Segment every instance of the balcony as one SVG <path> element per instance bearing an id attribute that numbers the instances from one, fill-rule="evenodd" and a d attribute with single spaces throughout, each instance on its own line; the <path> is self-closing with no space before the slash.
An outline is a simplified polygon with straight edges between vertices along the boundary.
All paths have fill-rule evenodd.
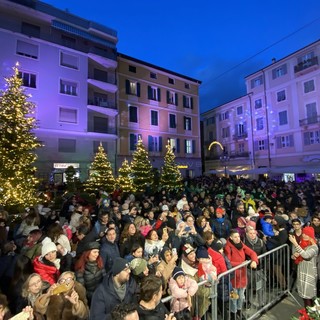
<path id="1" fill-rule="evenodd" d="M 294 71 L 295 73 L 299 73 L 303 74 L 302 70 L 303 71 L 310 68 L 310 67 L 314 66 L 316 67 L 309 70 L 307 71 L 312 71 L 316 69 L 318 65 L 318 57 L 313 57 L 313 58 L 306 60 L 305 60 L 302 62 L 301 62 L 295 66 L 294 67 Z"/>
<path id="2" fill-rule="evenodd" d="M 116 69 L 117 67 L 117 55 L 115 50 L 112 50 L 108 48 L 108 50 L 104 50 L 96 47 L 89 47 L 88 57 L 99 64 L 105 68 L 109 68 Z"/>
<path id="3" fill-rule="evenodd" d="M 246 132 L 242 132 L 244 133 L 238 133 L 233 135 L 233 140 L 239 140 L 244 139 L 248 137 L 248 133 Z"/>
<path id="4" fill-rule="evenodd" d="M 113 135 L 117 135 L 117 128 L 111 127 L 112 128 L 107 127 L 101 128 L 96 128 L 92 127 L 94 128 L 88 128 L 88 132 L 99 133 Z"/>
<path id="5" fill-rule="evenodd" d="M 103 79 L 95 77 L 89 77 L 87 80 L 88 84 L 107 92 L 115 93 L 118 90 L 115 79 L 109 78 L 105 78 Z"/>
<path id="6" fill-rule="evenodd" d="M 299 121 L 300 126 L 306 126 L 308 125 L 320 123 L 320 115 L 316 115 L 314 116 L 300 120 Z"/>
<path id="7" fill-rule="evenodd" d="M 92 99 L 88 99 L 88 101 L 87 108 L 93 111 L 99 112 L 99 113 L 114 117 L 115 116 L 119 113 L 118 112 L 117 107 L 115 102 L 103 100 L 99 99 L 99 97 L 95 97 Z"/>

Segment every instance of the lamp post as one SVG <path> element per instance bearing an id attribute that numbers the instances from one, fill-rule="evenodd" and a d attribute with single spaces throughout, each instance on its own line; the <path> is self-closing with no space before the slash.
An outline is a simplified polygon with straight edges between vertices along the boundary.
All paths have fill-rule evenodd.
<path id="1" fill-rule="evenodd" d="M 220 157 L 220 161 L 221 163 L 224 167 L 224 174 L 226 178 L 227 176 L 227 164 L 230 160 L 230 158 L 227 151 L 226 150 L 224 146 L 223 149 L 223 153 Z"/>

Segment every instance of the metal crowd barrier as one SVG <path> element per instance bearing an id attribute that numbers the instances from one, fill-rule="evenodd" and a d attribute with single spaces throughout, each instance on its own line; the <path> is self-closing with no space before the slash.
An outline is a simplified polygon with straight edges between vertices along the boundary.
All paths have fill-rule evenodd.
<path id="1" fill-rule="evenodd" d="M 258 256 L 259 262 L 257 269 L 250 269 L 251 259 L 219 275 L 216 281 L 210 284 L 206 281 L 199 283 L 199 289 L 193 300 L 193 304 L 192 313 L 193 319 L 216 320 L 220 319 L 227 320 L 245 319 L 246 320 L 259 319 L 261 315 L 287 295 L 290 295 L 299 306 L 300 304 L 291 293 L 292 281 L 290 275 L 291 252 L 289 246 L 286 244 Z M 243 277 L 247 278 L 247 285 L 243 288 L 237 288 L 243 279 Z M 162 300 L 163 303 L 170 301 L 172 297 L 170 296 Z M 238 274 L 237 281 L 235 279 L 236 273 Z M 237 314 L 233 313 L 236 309 Z M 202 288 L 206 290 L 200 290 Z"/>

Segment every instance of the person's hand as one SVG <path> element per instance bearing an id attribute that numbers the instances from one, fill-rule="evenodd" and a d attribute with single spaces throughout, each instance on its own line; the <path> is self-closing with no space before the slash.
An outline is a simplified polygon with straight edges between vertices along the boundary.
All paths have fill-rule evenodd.
<path id="1" fill-rule="evenodd" d="M 289 240 L 294 246 L 298 246 L 298 243 L 295 237 L 295 236 L 290 234 L 289 236 Z"/>
<path id="2" fill-rule="evenodd" d="M 165 315 L 165 320 L 176 320 L 176 316 L 175 318 L 174 313 L 170 313 L 169 315 Z"/>
<path id="3" fill-rule="evenodd" d="M 250 265 L 250 266 L 252 269 L 256 269 L 257 267 L 257 263 L 254 261 L 252 261 Z"/>
<path id="4" fill-rule="evenodd" d="M 21 311 L 28 314 L 28 320 L 33 320 L 34 318 L 33 312 L 33 308 L 30 306 L 28 306 L 26 307 Z"/>
<path id="5" fill-rule="evenodd" d="M 46 294 L 46 295 L 51 296 L 53 295 L 53 291 L 58 285 L 59 284 L 55 283 L 54 284 L 50 286 Z"/>
<path id="6" fill-rule="evenodd" d="M 77 292 L 74 289 L 71 293 L 71 295 L 66 295 L 65 298 L 70 301 L 73 305 L 77 304 L 79 300 L 79 296 Z"/>
<path id="7" fill-rule="evenodd" d="M 170 262 L 173 261 L 171 262 L 175 264 L 178 259 L 178 255 L 176 254 L 172 254 L 172 258 L 171 258 Z"/>

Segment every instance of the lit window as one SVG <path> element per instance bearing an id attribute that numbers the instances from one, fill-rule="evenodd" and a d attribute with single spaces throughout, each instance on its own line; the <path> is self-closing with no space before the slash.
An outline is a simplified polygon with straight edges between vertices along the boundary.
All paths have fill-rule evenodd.
<path id="1" fill-rule="evenodd" d="M 36 75 L 34 74 L 29 73 L 25 72 L 19 72 L 18 75 L 22 80 L 22 85 L 26 87 L 35 88 L 36 88 Z"/>
<path id="2" fill-rule="evenodd" d="M 263 118 L 257 118 L 256 121 L 256 129 L 259 130 L 263 130 L 264 126 Z"/>
<path id="3" fill-rule="evenodd" d="M 60 80 L 60 93 L 70 95 L 77 96 L 77 83 L 69 81 L 64 80 Z"/>
<path id="4" fill-rule="evenodd" d="M 277 93 L 277 101 L 280 102 L 286 100 L 286 95 L 285 90 L 283 90 L 278 92 Z"/>
<path id="5" fill-rule="evenodd" d="M 258 109 L 262 107 L 262 100 L 261 99 L 257 99 L 256 101 L 255 99 L 255 109 Z"/>
<path id="6" fill-rule="evenodd" d="M 186 130 L 191 131 L 192 129 L 192 125 L 191 120 L 193 120 L 189 117 L 184 117 L 184 130 Z"/>

